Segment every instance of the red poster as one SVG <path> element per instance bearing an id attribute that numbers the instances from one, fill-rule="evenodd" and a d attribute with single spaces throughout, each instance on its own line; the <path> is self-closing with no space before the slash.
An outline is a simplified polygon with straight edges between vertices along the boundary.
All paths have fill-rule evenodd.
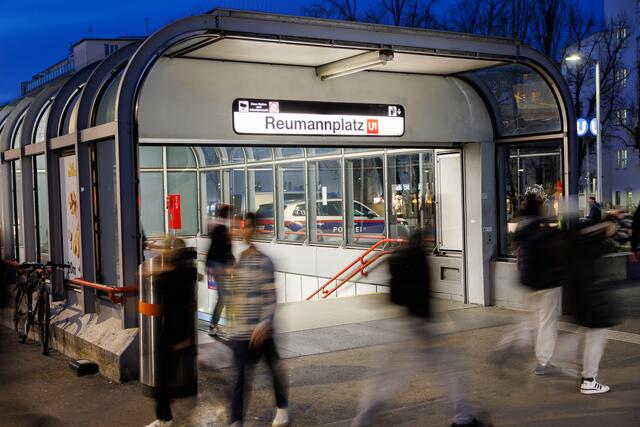
<path id="1" fill-rule="evenodd" d="M 169 194 L 167 198 L 168 221 L 169 229 L 178 230 L 181 228 L 181 217 L 180 198 L 180 194 Z"/>

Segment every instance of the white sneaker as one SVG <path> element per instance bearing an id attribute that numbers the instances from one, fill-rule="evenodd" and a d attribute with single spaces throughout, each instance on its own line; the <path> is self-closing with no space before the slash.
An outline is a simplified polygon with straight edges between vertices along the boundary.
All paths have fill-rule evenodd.
<path id="1" fill-rule="evenodd" d="M 172 426 L 173 422 L 173 420 L 163 421 L 165 420 L 156 419 L 155 421 L 145 427 L 167 427 Z"/>
<path id="2" fill-rule="evenodd" d="M 599 383 L 593 378 L 589 378 L 585 379 L 583 378 L 580 389 L 580 394 L 596 394 L 605 393 L 609 391 L 610 387 Z"/>
<path id="3" fill-rule="evenodd" d="M 288 426 L 290 422 L 289 413 L 287 408 L 276 408 L 276 414 L 274 419 L 272 423 L 272 427 L 284 427 Z"/>

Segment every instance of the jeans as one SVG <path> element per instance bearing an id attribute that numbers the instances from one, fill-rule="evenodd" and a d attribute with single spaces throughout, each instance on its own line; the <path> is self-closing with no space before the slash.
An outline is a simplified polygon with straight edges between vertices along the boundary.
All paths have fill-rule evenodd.
<path id="1" fill-rule="evenodd" d="M 238 421 L 242 422 L 244 414 L 245 392 L 245 387 L 250 387 L 253 368 L 259 362 L 261 358 L 264 358 L 272 377 L 276 403 L 278 408 L 288 408 L 288 382 L 286 376 L 280 366 L 280 361 L 275 344 L 272 338 L 268 338 L 264 342 L 261 348 L 253 349 L 249 348 L 249 340 L 235 340 L 232 344 L 235 366 L 237 370 L 235 383 L 232 396 L 231 409 L 231 423 Z"/>
<path id="2" fill-rule="evenodd" d="M 217 300 L 212 316 L 211 325 L 214 326 L 218 325 L 222 314 L 222 312 L 226 305 L 224 291 L 224 279 L 228 266 L 223 263 L 215 261 L 209 261 L 207 264 L 209 267 L 211 273 L 215 278 L 217 285 Z"/>

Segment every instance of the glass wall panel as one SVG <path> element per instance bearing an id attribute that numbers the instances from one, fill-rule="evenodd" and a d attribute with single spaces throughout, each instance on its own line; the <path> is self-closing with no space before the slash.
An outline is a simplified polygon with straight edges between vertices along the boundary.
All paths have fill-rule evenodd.
<path id="1" fill-rule="evenodd" d="M 278 238 L 282 240 L 296 241 L 303 242 L 306 238 L 307 213 L 306 204 L 304 163 L 288 163 L 277 166 L 278 190 Z"/>
<path id="2" fill-rule="evenodd" d="M 112 79 L 102 94 L 98 103 L 98 107 L 95 113 L 94 126 L 115 121 L 115 105 L 117 94 L 117 92 L 122 75 L 122 70 L 120 70 Z"/>
<path id="3" fill-rule="evenodd" d="M 204 206 L 207 220 L 204 224 L 207 224 L 207 229 L 202 231 L 209 233 L 209 224 L 211 224 L 215 216 L 217 206 L 222 202 L 222 190 L 220 176 L 221 175 L 219 171 L 208 171 L 201 174 L 202 184 L 204 187 L 203 193 L 206 198 Z"/>
<path id="4" fill-rule="evenodd" d="M 218 153 L 218 149 L 214 147 L 200 147 L 196 149 L 201 151 L 204 159 L 204 164 L 208 166 L 215 166 L 220 164 L 220 158 Z"/>
<path id="5" fill-rule="evenodd" d="M 107 284 L 120 284 L 119 273 L 118 230 L 116 198 L 115 140 L 111 139 L 95 143 L 97 172 L 97 210 L 99 218 L 99 242 L 98 246 L 99 252 L 99 282 Z M 164 206 L 158 208 L 157 203 L 163 201 L 162 182 L 162 173 L 141 173 L 141 198 L 142 232 L 145 236 L 162 234 L 164 230 L 164 220 L 163 216 Z M 160 186 L 155 192 L 150 186 L 155 185 L 148 181 L 157 176 Z M 161 150 L 161 147 L 140 147 L 141 152 L 146 148 L 157 148 Z M 158 220 L 159 224 L 155 225 L 154 220 Z"/>
<path id="6" fill-rule="evenodd" d="M 80 98 L 81 88 L 78 88 L 74 93 L 71 98 L 65 109 L 62 121 L 62 125 L 59 131 L 59 135 L 65 135 L 69 133 L 71 128 L 75 129 L 75 124 L 72 124 L 72 118 L 74 115 L 75 108 Z"/>
<path id="7" fill-rule="evenodd" d="M 41 154 L 34 157 L 33 161 L 35 173 L 35 203 L 37 223 L 37 241 L 39 257 L 40 262 L 46 262 L 50 260 L 49 251 L 49 226 L 47 196 L 45 160 L 45 155 Z"/>
<path id="8" fill-rule="evenodd" d="M 240 147 L 222 147 L 221 149 L 225 155 L 225 159 L 224 163 L 229 164 L 245 163 L 245 155 L 243 149 Z"/>
<path id="9" fill-rule="evenodd" d="M 23 199 L 22 184 L 20 160 L 11 162 L 12 172 L 12 179 L 13 209 L 13 225 L 14 249 L 14 257 L 20 262 L 25 261 L 24 254 L 24 240 L 22 226 L 22 217 Z"/>
<path id="10" fill-rule="evenodd" d="M 342 149 L 340 148 L 332 148 L 328 147 L 326 148 L 307 148 L 307 152 L 308 156 L 318 156 L 333 155 L 337 155 L 342 153 Z"/>
<path id="11" fill-rule="evenodd" d="M 424 229 L 427 238 L 431 237 L 435 231 L 435 216 L 429 210 L 431 204 L 427 205 L 426 200 L 432 197 L 433 181 L 425 183 L 425 179 L 433 178 L 432 150 L 428 153 L 422 153 L 391 155 L 388 158 L 388 179 L 389 187 L 388 192 L 391 202 L 389 220 L 389 235 L 393 238 L 406 238 L 415 230 L 420 227 Z M 433 246 L 433 237 L 427 241 Z M 427 173 L 429 163 L 431 163 L 431 171 Z"/>
<path id="12" fill-rule="evenodd" d="M 247 161 L 251 162 L 252 161 L 263 161 L 272 160 L 273 156 L 273 152 L 272 148 L 268 147 L 246 147 L 245 150 L 247 157 Z"/>
<path id="13" fill-rule="evenodd" d="M 33 143 L 38 143 L 46 140 L 46 129 L 48 118 L 50 112 L 51 106 L 51 100 L 46 105 L 39 118 L 37 124 Z"/>
<path id="14" fill-rule="evenodd" d="M 13 138 L 11 142 L 11 148 L 13 149 L 17 148 L 21 146 L 21 138 L 24 120 L 24 115 L 20 117 L 20 118 L 14 132 Z"/>
<path id="15" fill-rule="evenodd" d="M 304 148 L 287 147 L 289 148 L 275 148 L 276 158 L 279 159 L 291 158 L 304 157 Z"/>
<path id="16" fill-rule="evenodd" d="M 346 159 L 347 209 L 347 222 L 353 225 L 347 228 L 347 240 L 349 244 L 369 246 L 385 237 L 385 222 L 384 175 L 383 158 L 379 157 Z"/>
<path id="17" fill-rule="evenodd" d="M 311 207 L 314 203 L 317 208 L 309 213 L 310 237 L 311 242 L 334 244 L 341 244 L 343 240 L 343 186 L 341 160 L 335 160 L 313 161 L 308 163 L 309 184 L 310 182 L 309 203 Z"/>
<path id="18" fill-rule="evenodd" d="M 143 231 L 147 237 L 159 237 L 163 235 L 165 231 L 165 211 L 163 177 L 163 172 L 140 172 L 140 179 L 141 217 Z"/>
<path id="19" fill-rule="evenodd" d="M 198 203 L 197 176 L 197 172 L 167 172 L 167 178 L 168 194 L 180 194 L 181 222 L 182 228 L 177 231 L 177 235 L 188 236 L 195 236 L 198 232 Z"/>
<path id="20" fill-rule="evenodd" d="M 498 196 L 499 208 L 500 256 L 515 256 L 516 247 L 513 237 L 517 224 L 520 208 L 526 192 L 538 185 L 547 199 L 547 213 L 551 216 L 558 216 L 558 202 L 562 192 L 562 179 L 563 175 L 560 143 L 535 143 L 505 144 L 498 147 L 498 154 L 499 192 Z"/>
<path id="21" fill-rule="evenodd" d="M 274 235 L 274 202 L 273 179 L 273 168 L 270 166 L 263 168 L 251 168 L 248 170 L 249 198 L 249 210 L 256 213 L 257 219 L 257 239 L 271 240 Z"/>
<path id="22" fill-rule="evenodd" d="M 227 181 L 229 184 L 228 192 L 229 196 L 228 203 L 233 207 L 234 217 L 233 215 L 234 221 L 232 221 L 232 228 L 238 229 L 240 226 L 240 220 L 243 219 L 246 212 L 246 179 L 244 167 L 239 169 L 227 170 Z"/>
<path id="23" fill-rule="evenodd" d="M 195 157 L 191 148 L 189 147 L 167 147 L 166 149 L 167 167 L 172 169 L 193 168 L 197 166 Z"/>
<path id="24" fill-rule="evenodd" d="M 466 74 L 491 100 L 494 107 L 499 135 L 504 136 L 556 132 L 561 130 L 561 118 L 556 100 L 549 86 L 537 72 L 522 64 L 510 64 L 474 71 Z"/>
<path id="25" fill-rule="evenodd" d="M 159 146 L 139 146 L 139 160 L 140 168 L 152 168 L 161 169 L 163 166 L 163 148 Z"/>

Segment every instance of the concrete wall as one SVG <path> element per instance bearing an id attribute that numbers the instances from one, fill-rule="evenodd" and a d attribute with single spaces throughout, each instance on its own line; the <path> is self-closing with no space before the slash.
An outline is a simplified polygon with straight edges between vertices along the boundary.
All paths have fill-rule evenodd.
<path id="1" fill-rule="evenodd" d="M 143 88 L 139 104 L 139 138 L 175 138 L 177 143 L 190 139 L 232 142 L 263 140 L 300 142 L 300 136 L 243 136 L 235 134 L 232 128 L 232 102 L 237 98 L 263 98 L 267 99 L 394 104 L 404 105 L 406 116 L 405 136 L 387 138 L 345 137 L 315 138 L 323 142 L 347 142 L 371 140 L 380 145 L 387 142 L 411 141 L 425 143 L 454 143 L 491 140 L 493 136 L 490 118 L 480 97 L 469 85 L 454 77 L 372 72 L 364 72 L 322 82 L 315 74 L 314 68 L 187 59 L 161 58 L 154 67 Z M 305 137 L 305 142 L 312 141 L 314 137 Z"/>

